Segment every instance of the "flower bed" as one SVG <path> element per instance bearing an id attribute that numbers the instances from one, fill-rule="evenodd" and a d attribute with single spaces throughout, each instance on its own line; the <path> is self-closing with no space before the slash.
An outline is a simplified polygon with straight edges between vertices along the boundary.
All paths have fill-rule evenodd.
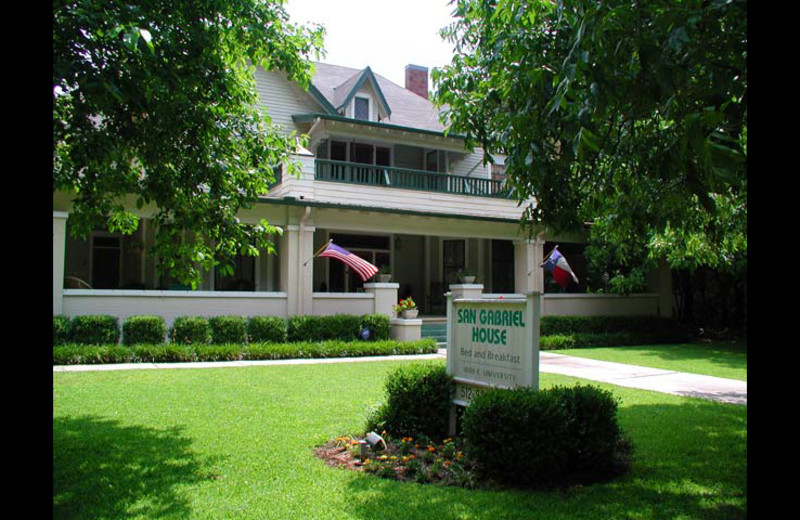
<path id="1" fill-rule="evenodd" d="M 458 438 L 448 438 L 439 443 L 434 442 L 425 436 L 394 439 L 382 432 L 386 445 L 386 449 L 369 450 L 366 458 L 361 461 L 359 441 L 364 439 L 347 435 L 335 439 L 315 450 L 316 455 L 326 461 L 330 466 L 360 471 L 395 480 L 467 487 L 474 487 L 476 483 L 472 470 L 472 465 L 465 455 L 463 449 L 463 441 Z"/>

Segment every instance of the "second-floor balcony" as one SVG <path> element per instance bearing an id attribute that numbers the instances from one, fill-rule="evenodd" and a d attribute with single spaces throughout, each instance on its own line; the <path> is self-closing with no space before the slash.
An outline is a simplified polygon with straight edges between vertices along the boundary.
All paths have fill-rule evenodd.
<path id="1" fill-rule="evenodd" d="M 461 195 L 502 198 L 508 198 L 512 195 L 504 180 L 473 177 L 421 170 L 321 159 L 314 159 L 314 180 L 325 181 L 443 193 Z"/>

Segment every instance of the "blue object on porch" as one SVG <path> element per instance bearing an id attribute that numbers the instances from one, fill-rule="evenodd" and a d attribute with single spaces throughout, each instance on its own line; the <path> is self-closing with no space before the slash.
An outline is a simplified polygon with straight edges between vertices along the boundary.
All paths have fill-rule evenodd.
<path id="1" fill-rule="evenodd" d="M 372 336 L 372 332 L 369 328 L 365 327 L 361 330 L 360 334 L 360 338 L 365 341 L 369 341 Z"/>

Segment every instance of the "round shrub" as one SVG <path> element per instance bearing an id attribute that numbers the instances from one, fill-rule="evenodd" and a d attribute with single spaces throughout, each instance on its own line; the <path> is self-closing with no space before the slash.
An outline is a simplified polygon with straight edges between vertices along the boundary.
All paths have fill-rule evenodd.
<path id="1" fill-rule="evenodd" d="M 403 365 L 387 375 L 385 382 L 386 400 L 367 420 L 367 429 L 377 431 L 385 430 L 393 436 L 415 436 L 424 435 L 433 439 L 440 440 L 447 436 L 448 430 L 452 388 L 452 376 L 448 375 L 444 366 L 437 363 Z"/>
<path id="2" fill-rule="evenodd" d="M 58 315 L 53 317 L 53 346 L 62 345 L 68 342 L 69 338 L 69 333 L 70 319 L 66 316 Z"/>
<path id="3" fill-rule="evenodd" d="M 626 471 L 629 463 L 630 446 L 622 434 L 617 421 L 617 402 L 609 392 L 593 386 L 555 387 L 541 391 L 525 388 L 488 390 L 474 398 L 464 412 L 462 424 L 466 450 L 482 477 L 515 487 L 552 488 L 606 481 Z"/>
<path id="4" fill-rule="evenodd" d="M 124 320 L 122 328 L 122 341 L 124 345 L 149 344 L 159 344 L 164 343 L 166 334 L 166 327 L 164 319 L 159 316 L 131 316 Z"/>
<path id="5" fill-rule="evenodd" d="M 253 316 L 248 319 L 247 324 L 247 335 L 249 343 L 261 343 L 265 342 L 284 343 L 287 339 L 287 326 L 286 322 L 283 318 L 272 316 Z"/>
<path id="6" fill-rule="evenodd" d="M 76 344 L 91 345 L 116 344 L 119 343 L 120 331 L 118 318 L 107 315 L 84 315 L 80 316 L 76 316 L 70 321 L 69 332 L 69 341 Z"/>
<path id="7" fill-rule="evenodd" d="M 208 320 L 211 332 L 211 342 L 214 344 L 224 344 L 231 343 L 242 344 L 246 343 L 247 337 L 247 326 L 245 318 L 241 316 L 215 316 Z"/>
<path id="8" fill-rule="evenodd" d="M 208 344 L 211 340 L 211 334 L 209 322 L 206 318 L 193 316 L 183 316 L 176 318 L 170 331 L 170 338 L 173 343 L 185 345 L 194 344 Z"/>

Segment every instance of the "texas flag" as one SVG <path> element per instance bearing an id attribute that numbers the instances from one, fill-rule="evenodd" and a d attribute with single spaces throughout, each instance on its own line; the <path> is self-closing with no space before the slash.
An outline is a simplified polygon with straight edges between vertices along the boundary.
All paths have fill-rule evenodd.
<path id="1" fill-rule="evenodd" d="M 570 278 L 576 283 L 578 283 L 578 279 L 572 270 L 567 261 L 557 249 L 557 245 L 552 251 L 548 258 L 541 266 L 546 270 L 551 272 L 556 282 L 561 286 L 566 288 L 569 284 Z"/>

